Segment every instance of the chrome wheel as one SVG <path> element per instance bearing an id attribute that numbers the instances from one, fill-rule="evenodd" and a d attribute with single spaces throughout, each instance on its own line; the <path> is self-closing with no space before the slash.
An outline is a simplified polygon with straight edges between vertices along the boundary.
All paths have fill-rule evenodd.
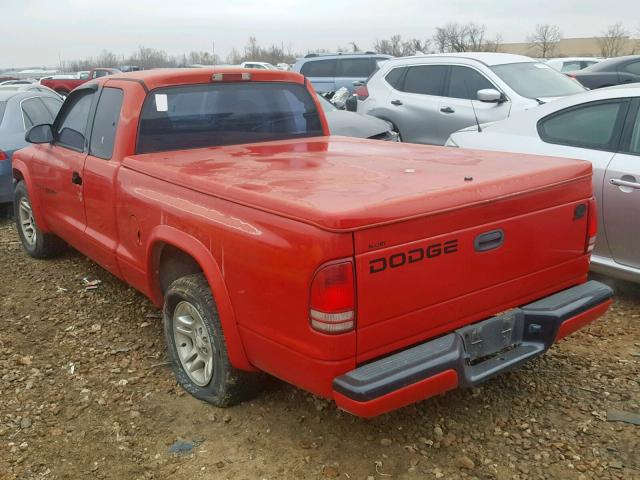
<path id="1" fill-rule="evenodd" d="M 206 326 L 202 317 L 194 306 L 186 301 L 181 301 L 175 307 L 172 318 L 174 343 L 183 369 L 194 383 L 199 386 L 206 386 L 211 380 L 213 372 L 213 361 L 214 349 Z"/>
<path id="2" fill-rule="evenodd" d="M 35 245 L 37 238 L 37 233 L 36 226 L 31 207 L 28 198 L 24 197 L 20 199 L 19 208 L 19 212 L 18 212 L 21 230 L 25 241 L 29 246 Z"/>

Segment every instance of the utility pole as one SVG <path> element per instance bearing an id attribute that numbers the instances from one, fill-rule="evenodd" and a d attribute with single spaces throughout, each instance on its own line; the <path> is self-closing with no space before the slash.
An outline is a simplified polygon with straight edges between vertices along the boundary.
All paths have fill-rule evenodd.
<path id="1" fill-rule="evenodd" d="M 212 64 L 215 65 L 215 41 L 212 41 Z"/>

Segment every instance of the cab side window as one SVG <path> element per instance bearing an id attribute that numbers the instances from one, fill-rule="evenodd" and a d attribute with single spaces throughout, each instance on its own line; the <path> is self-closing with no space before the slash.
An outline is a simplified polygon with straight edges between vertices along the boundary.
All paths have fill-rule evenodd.
<path id="1" fill-rule="evenodd" d="M 447 97 L 462 99 L 477 100 L 477 91 L 484 89 L 496 89 L 496 87 L 483 75 L 472 68 L 460 66 L 451 66 L 448 94 Z"/>
<path id="2" fill-rule="evenodd" d="M 123 100 L 123 91 L 119 89 L 113 88 L 105 87 L 100 95 L 96 110 L 91 137 L 90 148 L 89 154 L 107 160 L 112 157 L 115 138 L 119 118 Z"/>
<path id="3" fill-rule="evenodd" d="M 88 119 L 90 110 L 94 95 L 94 91 L 82 90 L 71 94 L 65 103 L 54 128 L 55 144 L 78 151 L 84 150 Z"/>
<path id="4" fill-rule="evenodd" d="M 626 101 L 612 101 L 610 102 L 600 102 L 583 105 L 556 113 L 543 119 L 538 122 L 538 132 L 544 142 L 591 149 L 608 150 L 612 151 L 616 148 L 619 137 L 621 120 L 621 113 L 626 112 Z"/>

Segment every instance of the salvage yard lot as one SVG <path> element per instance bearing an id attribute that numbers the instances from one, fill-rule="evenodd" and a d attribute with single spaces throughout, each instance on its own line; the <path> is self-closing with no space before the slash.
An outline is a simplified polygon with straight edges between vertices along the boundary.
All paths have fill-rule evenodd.
<path id="1" fill-rule="evenodd" d="M 25 256 L 12 223 L 3 219 L 0 223 L 0 259 L 2 282 L 0 289 L 0 479 L 57 479 L 104 478 L 114 479 L 189 478 L 271 479 L 292 478 L 456 478 L 507 479 L 552 478 L 575 479 L 640 478 L 640 427 L 606 421 L 607 411 L 640 412 L 640 296 L 626 288 L 606 316 L 516 372 L 505 374 L 474 390 L 455 391 L 370 421 L 360 420 L 336 409 L 336 405 L 273 379 L 260 397 L 230 409 L 217 409 L 182 392 L 166 363 L 161 321 L 152 305 L 146 299 L 79 254 L 70 250 L 53 261 L 37 261 Z M 185 454 L 171 454 L 170 448 L 178 439 L 185 442 Z M 94 290 L 87 290 L 82 278 L 102 280 Z"/>

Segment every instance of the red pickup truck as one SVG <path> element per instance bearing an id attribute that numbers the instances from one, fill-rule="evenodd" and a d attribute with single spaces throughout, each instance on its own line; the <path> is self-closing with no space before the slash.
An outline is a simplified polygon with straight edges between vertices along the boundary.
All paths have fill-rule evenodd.
<path id="1" fill-rule="evenodd" d="M 45 79 L 41 80 L 41 84 L 54 90 L 63 97 L 65 97 L 75 88 L 91 80 L 114 74 L 121 73 L 120 70 L 113 68 L 94 68 L 89 71 L 88 74 L 78 77 L 80 78 L 58 79 Z"/>
<path id="2" fill-rule="evenodd" d="M 262 371 L 337 402 L 340 408 L 368 418 L 461 386 L 472 386 L 544 353 L 552 344 L 603 314 L 612 301 L 609 287 L 586 279 L 596 230 L 590 163 L 555 158 L 453 149 L 329 136 L 325 118 L 309 83 L 296 73 L 223 68 L 150 71 L 114 75 L 82 85 L 69 95 L 53 125 L 34 126 L 26 136 L 33 145 L 14 154 L 16 226 L 26 252 L 39 259 L 55 254 L 62 239 L 162 306 L 168 351 L 177 379 L 192 395 L 222 407 L 239 402 L 260 390 Z"/>

